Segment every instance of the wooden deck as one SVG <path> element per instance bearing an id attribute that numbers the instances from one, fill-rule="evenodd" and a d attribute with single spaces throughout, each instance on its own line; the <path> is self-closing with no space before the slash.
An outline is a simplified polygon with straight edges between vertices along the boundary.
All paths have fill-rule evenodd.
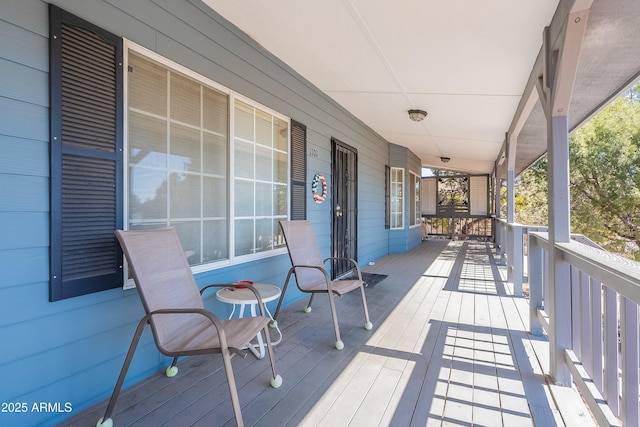
<path id="1" fill-rule="evenodd" d="M 274 349 L 283 384 L 278 390 L 269 387 L 269 364 L 267 359 L 257 360 L 253 355 L 233 360 L 245 425 L 272 426 L 426 426 L 439 425 L 516 426 L 595 425 L 574 389 L 551 386 L 545 376 L 546 342 L 526 333 L 528 307 L 526 299 L 513 297 L 489 244 L 430 240 L 409 253 L 385 257 L 364 271 L 389 275 L 385 280 L 366 290 L 373 330 L 365 331 L 359 292 L 354 292 L 336 300 L 345 349 L 336 351 L 327 298 L 317 296 L 311 314 L 303 314 L 304 300 L 282 310 L 278 319 L 284 338 Z M 113 419 L 116 426 L 204 426 L 235 425 L 220 356 L 188 358 L 180 362 L 180 374 L 171 380 L 159 374 L 128 389 L 120 396 Z M 64 425 L 82 426 L 93 425 L 104 411 L 105 402 L 69 419 Z"/>

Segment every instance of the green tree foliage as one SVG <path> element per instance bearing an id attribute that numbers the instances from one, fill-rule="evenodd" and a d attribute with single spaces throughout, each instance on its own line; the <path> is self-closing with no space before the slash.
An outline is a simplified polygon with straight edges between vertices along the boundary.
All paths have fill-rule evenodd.
<path id="1" fill-rule="evenodd" d="M 548 210 L 547 206 L 548 202 L 547 177 L 547 157 L 545 155 L 530 167 L 516 179 L 515 185 L 516 189 L 514 198 L 516 221 L 523 224 L 547 226 L 548 222 Z"/>
<path id="2" fill-rule="evenodd" d="M 606 249 L 640 261 L 640 84 L 609 105 L 571 135 L 570 141 L 571 227 L 573 232 L 583 234 L 598 243 Z M 526 224 L 547 225 L 547 160 L 545 156 L 521 175 L 516 183 L 516 221 Z"/>
<path id="3" fill-rule="evenodd" d="M 635 90 L 628 93 L 635 95 L 623 97 L 615 101 L 595 116 L 587 123 L 573 133 L 570 143 L 572 230 L 590 237 L 610 251 L 624 254 L 630 258 L 640 259 L 640 168 L 640 104 Z"/>
<path id="4" fill-rule="evenodd" d="M 438 202 L 439 206 L 448 206 L 452 207 L 461 206 L 468 206 L 469 195 L 468 180 L 468 176 L 442 176 L 438 178 Z"/>

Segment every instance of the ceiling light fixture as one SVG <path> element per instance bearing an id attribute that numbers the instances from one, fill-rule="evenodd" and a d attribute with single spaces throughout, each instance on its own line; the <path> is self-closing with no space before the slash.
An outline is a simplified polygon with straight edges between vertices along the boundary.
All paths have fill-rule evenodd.
<path id="1" fill-rule="evenodd" d="M 410 109 L 412 110 L 408 110 L 409 117 L 412 121 L 416 121 L 417 122 L 421 121 L 427 116 L 427 112 L 423 110 L 415 109 Z"/>
<path id="2" fill-rule="evenodd" d="M 446 157 L 442 156 L 444 157 L 440 157 L 440 159 L 443 163 L 447 163 L 451 160 L 450 157 Z"/>

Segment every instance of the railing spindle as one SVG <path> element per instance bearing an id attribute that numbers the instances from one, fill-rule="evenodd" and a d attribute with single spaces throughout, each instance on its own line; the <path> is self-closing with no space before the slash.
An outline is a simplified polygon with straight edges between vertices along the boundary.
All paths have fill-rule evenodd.
<path id="1" fill-rule="evenodd" d="M 618 368 L 618 332 L 617 309 L 617 293 L 609 288 L 605 287 L 604 296 L 604 366 L 603 377 L 604 375 L 603 395 L 614 415 L 619 416 Z"/>
<path id="2" fill-rule="evenodd" d="M 581 302 L 580 271 L 573 266 L 570 267 L 571 287 L 571 321 L 572 347 L 574 352 L 579 359 L 582 360 L 581 329 L 582 325 L 581 316 Z"/>
<path id="3" fill-rule="evenodd" d="M 541 336 L 544 334 L 542 325 L 538 318 L 538 309 L 543 307 L 543 248 L 541 247 L 537 238 L 529 239 L 528 255 L 529 267 L 529 284 L 530 322 L 530 330 L 533 335 Z"/>
<path id="4" fill-rule="evenodd" d="M 603 390 L 603 362 L 602 358 L 603 352 L 603 324 L 602 287 L 601 283 L 590 278 L 591 308 L 591 330 L 592 334 L 591 338 L 593 359 L 592 362 L 591 376 L 598 390 Z"/>
<path id="5" fill-rule="evenodd" d="M 621 362 L 623 377 L 622 381 L 623 385 L 622 398 L 622 417 L 623 425 L 628 426 L 639 426 L 638 401 L 639 392 L 638 375 L 638 308 L 636 304 L 624 297 L 621 300 L 620 310 L 621 330 L 621 341 L 622 347 L 621 356 L 622 362 Z"/>
<path id="6" fill-rule="evenodd" d="M 591 340 L 592 336 L 591 325 L 591 310 L 590 295 L 591 291 L 590 284 L 590 278 L 586 273 L 580 272 L 579 280 L 580 294 L 581 298 L 580 305 L 581 329 L 581 340 L 582 354 L 581 358 L 584 368 L 593 380 L 593 370 L 594 348 Z M 598 357 L 600 357 L 600 353 L 598 353 Z"/>

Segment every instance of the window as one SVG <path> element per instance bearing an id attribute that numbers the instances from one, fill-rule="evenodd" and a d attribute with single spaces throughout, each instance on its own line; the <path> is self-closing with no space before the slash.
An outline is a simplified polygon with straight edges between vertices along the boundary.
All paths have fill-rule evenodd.
<path id="1" fill-rule="evenodd" d="M 242 101 L 235 100 L 234 111 L 235 134 L 234 139 L 234 206 L 235 210 L 234 221 L 234 255 L 239 256 L 276 249 L 284 246 L 284 241 L 277 221 L 287 218 L 288 208 L 288 140 L 289 130 L 287 122 L 271 114 Z"/>
<path id="2" fill-rule="evenodd" d="M 241 97 L 227 89 L 132 43 L 124 43 L 122 39 L 50 4 L 50 93 L 51 173 L 50 300 L 54 301 L 123 286 L 122 253 L 113 233 L 116 228 L 139 229 L 175 226 L 191 265 L 204 269 L 257 258 L 286 251 L 277 221 L 288 217 L 290 205 L 304 215 L 305 189 L 298 189 L 289 201 L 290 119 Z M 305 152 L 306 131 L 303 137 L 296 140 L 295 152 Z M 303 187 L 307 167 L 304 163 L 296 175 Z"/>
<path id="3" fill-rule="evenodd" d="M 228 258 L 228 202 L 227 187 L 228 127 L 229 119 L 227 95 L 147 59 L 129 49 L 128 65 L 128 229 L 139 229 L 175 226 L 191 265 L 200 264 Z"/>
<path id="4" fill-rule="evenodd" d="M 404 187 L 404 169 L 392 167 L 391 169 L 390 190 L 390 228 L 395 229 L 404 228 L 403 216 L 404 214 L 404 199 L 403 195 Z"/>
<path id="5" fill-rule="evenodd" d="M 258 254 L 285 247 L 277 221 L 287 218 L 289 207 L 289 120 L 202 77 L 130 43 L 128 53 L 128 142 L 128 225 L 130 229 L 139 229 L 175 226 L 191 266 L 221 262 L 225 264 L 255 258 Z"/>
<path id="6" fill-rule="evenodd" d="M 416 174 L 410 171 L 410 192 L 409 196 L 410 200 L 410 226 L 421 225 L 421 178 Z"/>

